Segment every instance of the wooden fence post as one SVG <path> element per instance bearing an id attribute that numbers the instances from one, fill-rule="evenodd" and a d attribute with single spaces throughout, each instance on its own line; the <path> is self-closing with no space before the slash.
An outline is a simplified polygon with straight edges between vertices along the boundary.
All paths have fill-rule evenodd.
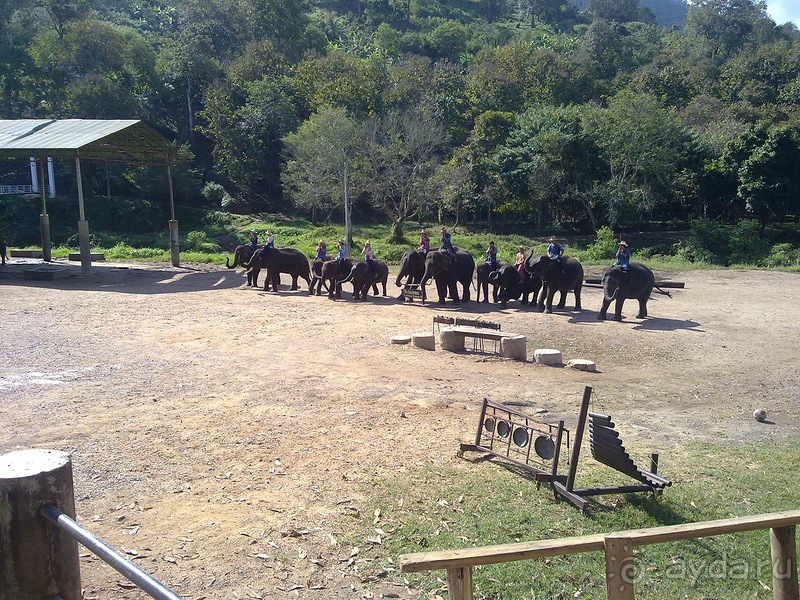
<path id="1" fill-rule="evenodd" d="M 628 537 L 611 534 L 604 538 L 606 571 L 606 587 L 608 600 L 634 600 L 634 592 L 635 570 L 632 540 Z"/>
<path id="2" fill-rule="evenodd" d="M 448 600 L 473 600 L 473 590 L 472 571 L 470 566 L 447 569 L 448 589 Z"/>
<path id="3" fill-rule="evenodd" d="M 77 542 L 47 521 L 39 512 L 43 504 L 50 501 L 74 519 L 75 515 L 71 458 L 67 453 L 54 450 L 33 449 L 13 452 L 0 456 L 0 600 L 44 600 L 58 596 L 65 600 L 80 600 L 82 596 Z"/>
<path id="4" fill-rule="evenodd" d="M 775 600 L 797 600 L 800 596 L 798 589 L 797 561 L 795 526 L 771 528 L 770 533 L 770 540 L 773 577 L 773 596 Z"/>

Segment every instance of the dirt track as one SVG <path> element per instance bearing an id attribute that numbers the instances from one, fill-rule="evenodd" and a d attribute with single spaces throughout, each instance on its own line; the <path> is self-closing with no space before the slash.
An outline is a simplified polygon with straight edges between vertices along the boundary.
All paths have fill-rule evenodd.
<path id="1" fill-rule="evenodd" d="M 460 307 L 403 305 L 390 296 L 361 303 L 328 300 L 285 289 L 274 295 L 243 287 L 243 274 L 220 268 L 118 267 L 96 264 L 94 277 L 42 282 L 0 277 L 5 347 L 0 352 L 0 391 L 5 408 L 0 437 L 0 453 L 33 446 L 73 452 L 77 507 L 81 522 L 187 598 L 301 598 L 364 598 L 392 593 L 409 597 L 394 575 L 377 582 L 362 579 L 348 548 L 334 543 L 342 537 L 342 516 L 354 512 L 374 481 L 421 464 L 454 462 L 458 442 L 471 437 L 482 397 L 540 410 L 572 427 L 584 384 L 595 387 L 595 409 L 623 416 L 627 443 L 662 449 L 689 439 L 740 441 L 797 436 L 800 419 L 797 358 L 800 353 L 800 288 L 797 275 L 774 272 L 702 271 L 672 276 L 686 282 L 686 289 L 650 301 L 650 319 L 635 320 L 636 307 L 628 304 L 624 323 L 596 321 L 600 290 L 584 288 L 584 311 L 543 315 L 510 303 L 508 310 L 473 303 Z M 433 314 L 468 314 L 501 322 L 503 330 L 528 335 L 529 348 L 557 348 L 565 357 L 595 360 L 599 373 L 587 373 L 471 354 L 462 355 L 388 344 L 391 336 L 430 329 Z M 82 570 L 87 598 L 144 598 L 141 592 L 126 588 L 123 578 L 82 551 Z M 756 424 L 750 413 L 763 405 L 771 423 Z"/>

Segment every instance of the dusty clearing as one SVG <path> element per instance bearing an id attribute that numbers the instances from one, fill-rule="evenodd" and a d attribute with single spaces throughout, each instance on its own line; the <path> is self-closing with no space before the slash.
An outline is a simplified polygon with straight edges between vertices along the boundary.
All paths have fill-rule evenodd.
<path id="1" fill-rule="evenodd" d="M 658 295 L 648 305 L 652 319 L 635 320 L 636 306 L 627 304 L 624 323 L 596 321 L 601 295 L 597 288 L 584 288 L 583 313 L 567 310 L 545 316 L 512 302 L 507 310 L 473 302 L 461 307 L 398 303 L 391 283 L 388 298 L 331 301 L 284 288 L 277 294 L 245 288 L 242 273 L 214 267 L 119 266 L 95 264 L 93 277 L 40 282 L 0 278 L 4 340 L 0 356 L 0 391 L 4 408 L 0 452 L 35 447 L 73 452 L 77 508 L 83 524 L 187 598 L 365 598 L 413 596 L 395 572 L 375 582 L 362 577 L 350 546 L 339 544 L 347 517 L 360 509 L 373 481 L 429 463 L 452 464 L 459 441 L 471 439 L 482 397 L 546 410 L 548 418 L 562 418 L 573 428 L 584 384 L 595 387 L 597 408 L 617 416 L 629 445 L 663 450 L 689 439 L 748 441 L 797 436 L 799 422 L 800 288 L 797 275 L 774 272 L 705 271 L 673 275 L 687 284 L 670 299 Z M 504 330 L 528 335 L 529 360 L 535 348 L 556 348 L 569 358 L 596 360 L 598 374 L 469 354 L 433 352 L 389 344 L 391 336 L 430 330 L 432 315 L 458 313 L 500 321 Z M 82 550 L 81 564 L 86 598 L 144 598 L 144 593 L 125 587 L 125 579 Z M 767 408 L 769 423 L 757 424 L 750 415 L 755 407 Z"/>

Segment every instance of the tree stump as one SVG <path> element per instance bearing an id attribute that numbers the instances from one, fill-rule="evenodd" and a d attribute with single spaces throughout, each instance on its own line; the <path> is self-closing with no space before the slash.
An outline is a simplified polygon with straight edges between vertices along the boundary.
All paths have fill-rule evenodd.
<path id="1" fill-rule="evenodd" d="M 75 514 L 71 458 L 68 453 L 54 450 L 32 449 L 8 453 L 0 457 L 0 559 L 0 600 L 37 600 L 59 596 L 64 600 L 81 600 L 81 589 L 78 544 L 39 513 L 44 503 L 53 503 L 74 520 Z"/>

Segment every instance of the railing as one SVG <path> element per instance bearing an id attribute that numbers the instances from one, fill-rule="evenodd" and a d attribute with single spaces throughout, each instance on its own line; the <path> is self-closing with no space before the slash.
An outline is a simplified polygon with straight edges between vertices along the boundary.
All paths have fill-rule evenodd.
<path id="1" fill-rule="evenodd" d="M 447 569 L 449 600 L 473 600 L 472 570 L 474 566 L 597 551 L 605 551 L 607 600 L 634 600 L 635 567 L 633 553 L 635 547 L 739 532 L 770 529 L 773 584 L 773 596 L 775 600 L 799 600 L 796 558 L 795 527 L 800 521 L 800 511 L 784 512 L 651 528 L 521 543 L 401 555 L 398 560 L 402 573 Z"/>
<path id="2" fill-rule="evenodd" d="M 0 195 L 28 194 L 34 193 L 31 185 L 0 185 Z"/>
<path id="3" fill-rule="evenodd" d="M 80 543 L 149 595 L 157 600 L 181 600 L 181 597 L 133 563 L 121 556 L 112 548 L 83 528 L 56 506 L 48 503 L 41 508 L 41 514 L 51 522 L 57 526 L 70 537 Z"/>

